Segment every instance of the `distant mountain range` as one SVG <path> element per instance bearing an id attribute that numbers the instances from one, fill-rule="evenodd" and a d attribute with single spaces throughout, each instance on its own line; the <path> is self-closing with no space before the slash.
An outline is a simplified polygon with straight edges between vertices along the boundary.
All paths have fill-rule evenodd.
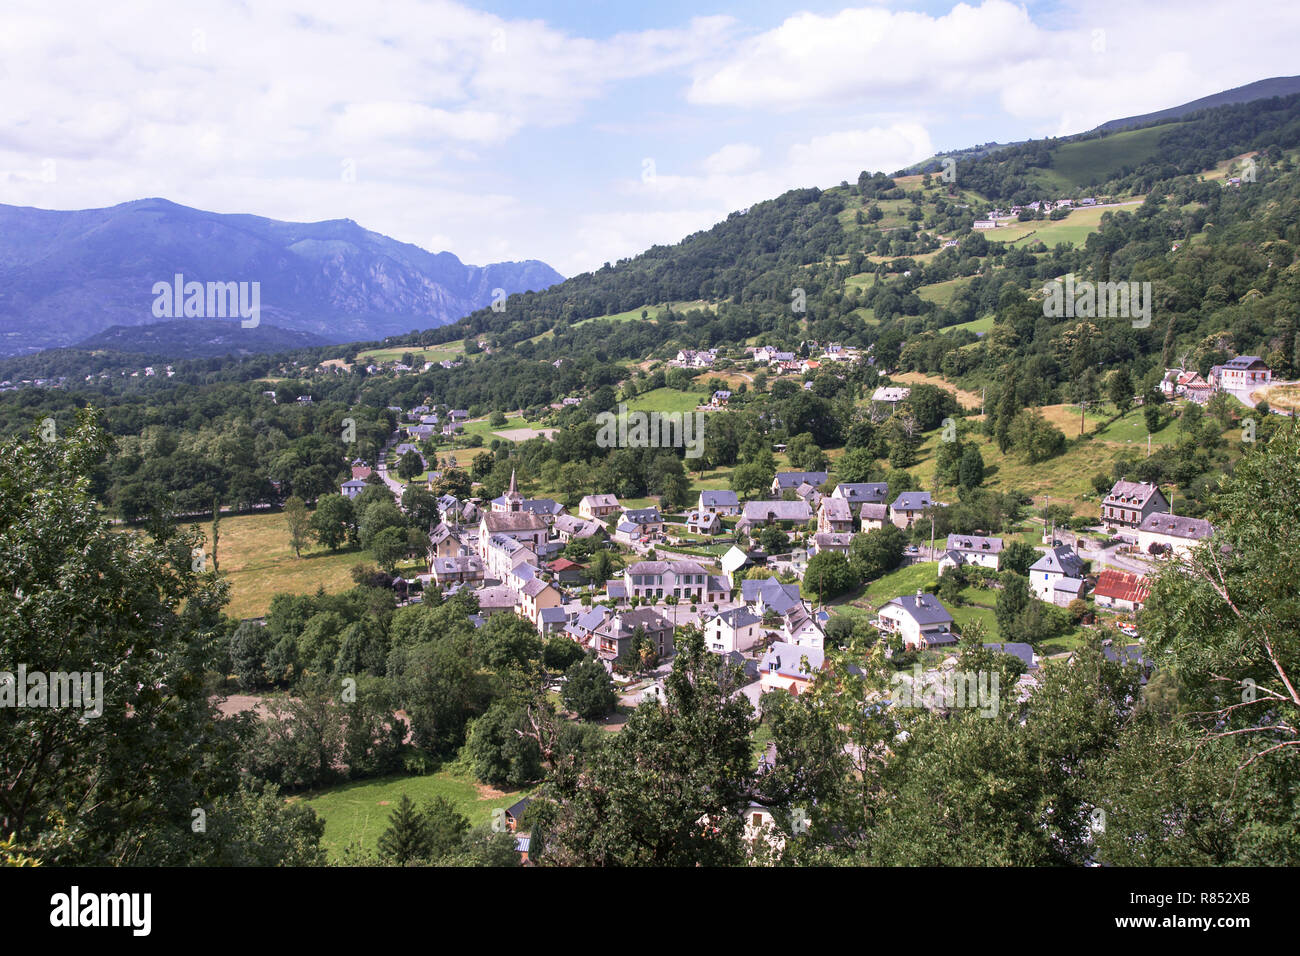
<path id="1" fill-rule="evenodd" d="M 1159 122 L 1174 120 L 1203 109 L 1251 102 L 1257 100 L 1300 93 L 1300 76 L 1268 78 L 1159 111 L 1108 121 L 1081 135 L 1085 136 L 1091 133 L 1109 133 Z M 899 171 L 894 175 L 907 175 L 941 171 L 943 158 L 969 161 L 987 156 L 1009 147 L 1024 145 L 1028 140 L 1005 143 L 990 142 L 978 146 L 938 153 L 929 158 Z"/>
<path id="2" fill-rule="evenodd" d="M 277 335 L 265 327 L 307 334 L 284 338 L 285 347 L 374 339 L 450 323 L 492 302 L 496 288 L 508 294 L 548 288 L 564 277 L 537 259 L 472 267 L 446 251 L 435 254 L 365 229 L 349 219 L 296 224 L 251 215 L 207 213 L 154 197 L 94 210 L 58 211 L 0 205 L 0 355 L 20 355 L 46 348 L 77 345 L 152 352 L 162 343 L 184 355 L 188 344 L 205 343 L 229 330 L 196 320 L 219 318 L 217 313 L 191 317 L 193 331 L 155 310 L 157 283 L 173 284 L 178 274 L 188 283 L 259 283 L 261 335 L 243 344 L 233 334 L 229 351 L 266 351 Z M 162 321 L 168 326 L 151 332 L 139 329 Z M 233 333 L 258 331 L 233 325 Z M 103 341 L 95 338 L 110 329 L 115 330 Z"/>

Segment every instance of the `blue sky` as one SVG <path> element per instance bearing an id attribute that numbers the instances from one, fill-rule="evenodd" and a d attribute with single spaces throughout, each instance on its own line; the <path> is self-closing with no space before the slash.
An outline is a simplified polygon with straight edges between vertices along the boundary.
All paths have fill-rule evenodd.
<path id="1" fill-rule="evenodd" d="M 1094 3 L 882 3 L 514 2 L 263 0 L 247 4 L 209 0 L 138 0 L 125 12 L 88 0 L 6 0 L 0 20 L 0 202 L 63 209 L 98 207 L 157 194 L 199 208 L 308 221 L 341 218 L 471 263 L 539 257 L 569 276 L 707 227 L 731 211 L 797 186 L 830 186 L 865 169 L 891 171 L 945 148 L 1080 132 L 1111 118 L 1158 109 L 1269 76 L 1294 75 L 1300 11 L 1295 5 L 1117 0 Z"/>

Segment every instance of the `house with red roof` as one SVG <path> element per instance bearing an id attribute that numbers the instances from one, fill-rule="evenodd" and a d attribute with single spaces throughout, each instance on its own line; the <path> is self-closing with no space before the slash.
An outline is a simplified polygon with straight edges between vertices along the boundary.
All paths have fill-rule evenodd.
<path id="1" fill-rule="evenodd" d="M 1138 574 L 1115 569 L 1104 569 L 1099 574 L 1093 594 L 1096 606 L 1128 611 L 1140 610 L 1149 596 L 1150 584 L 1147 578 Z"/>

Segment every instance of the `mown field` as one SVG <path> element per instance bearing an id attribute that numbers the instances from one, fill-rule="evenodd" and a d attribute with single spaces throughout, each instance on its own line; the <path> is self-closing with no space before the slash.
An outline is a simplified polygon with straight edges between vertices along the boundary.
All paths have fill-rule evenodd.
<path id="1" fill-rule="evenodd" d="M 1054 150 L 1051 169 L 1032 169 L 1030 179 L 1046 186 L 1058 188 L 1065 192 L 1073 192 L 1095 182 L 1103 182 L 1127 167 L 1134 167 L 1156 155 L 1160 147 L 1158 141 L 1161 136 L 1181 124 L 1176 122 L 1146 128 L 1118 132 L 1096 139 L 1067 143 Z"/>
<path id="2" fill-rule="evenodd" d="M 268 511 L 251 515 L 223 516 L 220 525 L 220 537 L 217 554 L 219 569 L 231 584 L 231 602 L 225 610 L 228 615 L 238 618 L 258 617 L 266 614 L 272 597 L 278 593 L 308 594 L 322 586 L 328 594 L 352 589 L 351 568 L 359 562 L 374 563 L 374 556 L 369 551 L 349 550 L 334 552 L 313 543 L 303 549 L 301 558 L 295 556 L 290 546 L 287 520 L 281 511 Z M 408 573 L 425 570 L 421 561 L 399 564 L 399 569 Z M 211 521 L 198 524 L 207 539 L 207 551 L 211 555 Z"/>
<path id="3" fill-rule="evenodd" d="M 446 798 L 475 825 L 490 823 L 493 809 L 508 807 L 526 795 L 526 791 L 503 792 L 477 782 L 469 771 L 458 765 L 435 773 L 421 776 L 399 775 L 347 783 L 295 798 L 308 804 L 325 821 L 325 832 L 322 843 L 332 859 L 338 859 L 339 854 L 350 844 L 359 844 L 363 849 L 374 850 L 382 833 L 387 829 L 390 815 L 405 794 L 418 806 L 438 795 Z"/>
<path id="4" fill-rule="evenodd" d="M 403 356 L 409 353 L 420 362 L 450 360 L 464 353 L 464 342 L 455 342 L 420 348 L 411 346 L 388 348 L 369 349 L 358 353 L 358 361 L 362 363 L 380 363 L 400 361 Z"/>

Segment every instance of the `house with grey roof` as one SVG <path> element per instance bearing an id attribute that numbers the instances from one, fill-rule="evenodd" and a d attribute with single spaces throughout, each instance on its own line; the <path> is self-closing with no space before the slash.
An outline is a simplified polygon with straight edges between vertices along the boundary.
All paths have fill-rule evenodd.
<path id="1" fill-rule="evenodd" d="M 746 528 L 759 527 L 771 524 L 792 525 L 806 524 L 812 518 L 812 510 L 806 501 L 798 499 L 792 501 L 777 500 L 755 501 L 746 502 L 743 509 L 741 522 Z"/>
<path id="2" fill-rule="evenodd" d="M 724 515 L 735 515 L 740 513 L 741 508 L 736 491 L 727 490 L 702 490 L 699 495 L 698 506 L 698 511 Z"/>
<path id="3" fill-rule="evenodd" d="M 890 519 L 893 524 L 901 529 L 907 530 L 923 515 L 924 511 L 934 505 L 930 492 L 916 491 L 901 492 L 890 505 Z"/>
<path id="4" fill-rule="evenodd" d="M 641 627 L 661 659 L 672 656 L 675 652 L 673 626 L 670 620 L 651 608 L 638 608 L 633 610 L 617 609 L 592 631 L 592 636 L 599 660 L 611 671 L 615 661 L 629 654 L 636 630 Z"/>
<path id="5" fill-rule="evenodd" d="M 480 556 L 469 554 L 459 554 L 454 556 L 434 557 L 430 563 L 430 571 L 437 584 L 441 587 L 459 583 L 473 585 L 481 584 L 485 576 L 484 564 Z"/>
<path id="6" fill-rule="evenodd" d="M 775 642 L 765 653 L 760 664 L 760 678 L 764 691 L 782 689 L 797 695 L 807 689 L 825 664 L 824 651 L 818 648 L 795 645 L 783 642 Z"/>
<path id="7" fill-rule="evenodd" d="M 850 504 L 846 499 L 830 496 L 822 498 L 817 513 L 817 531 L 823 533 L 831 532 L 840 533 L 852 533 L 854 529 L 854 515 Z"/>
<path id="8" fill-rule="evenodd" d="M 857 512 L 860 524 L 860 530 L 865 533 L 882 528 L 887 523 L 891 523 L 890 510 L 888 504 L 867 502 L 860 505 Z"/>
<path id="9" fill-rule="evenodd" d="M 624 581 L 629 596 L 637 596 L 650 600 L 674 597 L 680 601 L 694 603 L 716 603 L 728 600 L 730 593 L 730 584 L 725 577 L 712 574 L 708 568 L 698 562 L 686 560 L 636 562 L 624 571 Z"/>
<path id="10" fill-rule="evenodd" d="M 905 648 L 925 648 L 957 644 L 957 635 L 954 630 L 954 619 L 939 599 L 934 595 L 918 590 L 915 595 L 900 596 L 890 600 L 878 610 L 877 619 L 873 623 L 882 634 L 898 636 Z"/>
<path id="11" fill-rule="evenodd" d="M 848 483 L 840 482 L 832 492 L 831 497 L 843 499 L 847 501 L 856 515 L 863 504 L 885 504 L 888 499 L 888 483 Z"/>
<path id="12" fill-rule="evenodd" d="M 605 526 L 600 522 L 593 520 L 587 520 L 567 514 L 561 514 L 556 517 L 552 526 L 559 540 L 565 543 L 574 540 L 583 539 L 605 534 Z"/>
<path id="13" fill-rule="evenodd" d="M 1085 571 L 1084 561 L 1068 546 L 1058 545 L 1047 549 L 1029 569 L 1031 590 L 1038 599 L 1064 607 L 1073 600 L 1086 594 L 1086 585 L 1083 579 Z"/>
<path id="14" fill-rule="evenodd" d="M 585 495 L 579 502 L 578 510 L 579 516 L 589 520 L 602 520 L 619 511 L 621 506 L 616 496 L 612 494 Z"/>
<path id="15" fill-rule="evenodd" d="M 1144 519 L 1137 532 L 1138 546 L 1143 552 L 1154 553 L 1166 551 L 1183 558 L 1187 557 L 1193 548 L 1213 534 L 1215 528 L 1204 519 L 1161 513 L 1152 513 Z"/>
<path id="16" fill-rule="evenodd" d="M 1039 669 L 1038 659 L 1029 643 L 1014 642 L 996 643 L 985 643 L 981 646 L 997 653 L 1007 654 L 1020 660 L 1026 673 Z"/>
<path id="17" fill-rule="evenodd" d="M 775 473 L 771 487 L 771 494 L 776 497 L 786 491 L 796 491 L 800 485 L 807 483 L 815 488 L 826 483 L 829 477 L 829 473 L 825 471 L 793 471 Z"/>
<path id="18" fill-rule="evenodd" d="M 757 645 L 763 637 L 761 616 L 744 605 L 725 610 L 706 618 L 703 623 L 703 628 L 706 646 L 713 652 L 722 654 L 747 651 Z"/>
<path id="19" fill-rule="evenodd" d="M 852 542 L 855 535 L 851 532 L 817 532 L 812 536 L 810 553 L 814 554 L 826 551 L 835 551 L 846 555 L 850 553 Z"/>
<path id="20" fill-rule="evenodd" d="M 945 560 L 950 564 L 973 565 L 997 570 L 1004 545 L 1002 538 L 971 535 L 950 534 L 947 539 L 945 556 L 940 562 L 939 573 L 942 574 L 946 567 Z"/>
<path id="21" fill-rule="evenodd" d="M 705 511 L 691 510 L 686 517 L 686 527 L 689 532 L 705 535 L 716 535 L 721 533 L 723 529 L 721 518 L 717 513 Z"/>

